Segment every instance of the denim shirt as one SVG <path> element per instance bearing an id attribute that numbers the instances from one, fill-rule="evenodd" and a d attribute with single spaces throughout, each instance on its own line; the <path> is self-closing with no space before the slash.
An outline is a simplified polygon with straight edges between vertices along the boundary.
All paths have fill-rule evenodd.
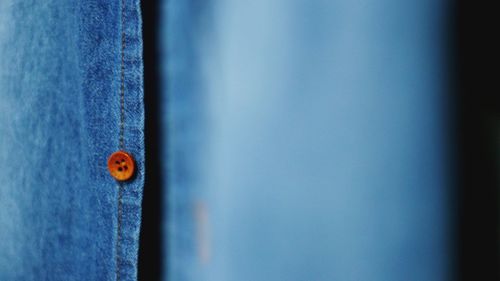
<path id="1" fill-rule="evenodd" d="M 443 147 L 446 109 L 443 46 L 445 1 L 373 0 L 257 0 L 248 2 L 229 0 L 161 0 L 158 13 L 158 65 L 161 84 L 159 95 L 162 179 L 155 188 L 163 188 L 162 225 L 162 275 L 155 280 L 182 281 L 306 281 L 360 281 L 440 281 L 449 279 L 447 181 Z M 0 280 L 137 280 L 142 198 L 145 176 L 145 161 L 142 26 L 140 0 L 1 0 L 0 5 Z M 119 183 L 109 175 L 106 164 L 110 154 L 121 149 L 133 154 L 137 169 L 134 179 Z"/>
<path id="2" fill-rule="evenodd" d="M 8 1 L 0 2 L 0 183 L 0 280 L 135 280 L 144 170 L 142 58 L 140 3 L 136 0 L 112 1 L 91 0 L 72 2 L 58 0 L 38 1 Z M 106 167 L 107 156 L 121 148 L 119 143 L 121 102 L 121 87 L 124 87 L 124 148 L 135 156 L 137 171 L 135 180 L 119 185 L 109 174 Z"/>

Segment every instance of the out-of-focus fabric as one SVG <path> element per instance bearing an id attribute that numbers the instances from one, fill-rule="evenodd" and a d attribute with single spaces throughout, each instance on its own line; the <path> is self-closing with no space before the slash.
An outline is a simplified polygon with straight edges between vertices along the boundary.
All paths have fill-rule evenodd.
<path id="1" fill-rule="evenodd" d="M 49 280 L 135 280 L 144 168 L 143 154 L 142 45 L 139 0 L 109 1 L 92 0 L 80 1 L 50 0 L 0 0 L 0 280 L 10 281 Z M 106 164 L 108 156 L 119 148 L 119 136 L 121 104 L 124 104 L 124 149 L 135 156 L 137 171 L 134 181 L 120 185 L 109 175 Z M 122 64 L 124 71 L 124 100 L 120 96 Z"/>
<path id="2" fill-rule="evenodd" d="M 443 51 L 446 1 L 380 1 L 322 0 L 190 1 L 165 0 L 162 9 L 162 46 L 164 134 L 168 148 L 165 153 L 170 162 L 165 169 L 167 190 L 164 228 L 167 238 L 164 262 L 167 273 L 165 280 L 235 280 L 244 281 L 313 280 L 430 281 L 447 280 L 450 255 L 447 247 L 448 213 L 444 155 L 445 80 Z"/>

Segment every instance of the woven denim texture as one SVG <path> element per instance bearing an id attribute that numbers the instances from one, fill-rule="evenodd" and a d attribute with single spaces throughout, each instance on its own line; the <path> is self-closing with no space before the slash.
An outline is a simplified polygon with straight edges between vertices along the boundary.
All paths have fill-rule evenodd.
<path id="1" fill-rule="evenodd" d="M 75 2 L 59 0 L 7 0 L 0 2 L 0 237 L 0 280 L 135 280 L 144 170 L 143 141 L 143 108 L 141 19 L 138 0 L 110 1 L 89 0 Z M 119 184 L 107 172 L 107 157 L 119 148 L 120 129 L 122 49 L 124 76 L 124 149 L 135 157 L 137 168 L 136 178 L 122 185 L 120 221 L 118 215 Z"/>

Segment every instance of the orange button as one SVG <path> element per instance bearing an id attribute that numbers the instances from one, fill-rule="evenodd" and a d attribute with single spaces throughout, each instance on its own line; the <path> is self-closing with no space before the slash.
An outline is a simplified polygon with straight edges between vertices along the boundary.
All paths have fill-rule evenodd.
<path id="1" fill-rule="evenodd" d="M 117 151 L 110 156 L 108 160 L 108 169 L 110 173 L 116 180 L 121 181 L 125 181 L 130 179 L 134 175 L 135 165 L 134 160 L 131 155 L 126 152 L 122 151 Z"/>

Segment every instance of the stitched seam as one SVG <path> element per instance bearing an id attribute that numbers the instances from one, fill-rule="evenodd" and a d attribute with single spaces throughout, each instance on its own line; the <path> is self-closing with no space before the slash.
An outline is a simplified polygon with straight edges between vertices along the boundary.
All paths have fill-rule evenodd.
<path id="1" fill-rule="evenodd" d="M 118 193 L 117 222 L 117 230 L 116 251 L 116 280 L 119 281 L 120 279 L 120 264 L 121 258 L 120 253 L 121 249 L 120 240 L 121 234 L 120 236 L 122 225 L 121 227 L 122 221 L 122 191 L 123 187 L 120 183 L 118 189 Z"/>
<path id="2" fill-rule="evenodd" d="M 125 108 L 125 74 L 124 57 L 125 43 L 124 22 L 125 0 L 121 0 L 121 12 L 120 16 L 121 32 L 121 51 L 120 78 L 121 82 L 120 89 L 120 128 L 119 145 L 121 150 L 124 150 L 124 136 Z M 117 221 L 117 235 L 115 251 L 116 251 L 116 281 L 120 280 L 121 243 L 122 215 L 122 199 L 123 185 L 119 183 L 118 192 Z"/>
<path id="3" fill-rule="evenodd" d="M 125 44 L 124 21 L 124 12 L 125 0 L 122 0 L 121 3 L 121 67 L 120 71 L 121 75 L 120 100 L 120 149 L 124 150 L 124 136 L 125 108 L 124 110 L 125 104 L 125 77 L 124 54 Z"/>

